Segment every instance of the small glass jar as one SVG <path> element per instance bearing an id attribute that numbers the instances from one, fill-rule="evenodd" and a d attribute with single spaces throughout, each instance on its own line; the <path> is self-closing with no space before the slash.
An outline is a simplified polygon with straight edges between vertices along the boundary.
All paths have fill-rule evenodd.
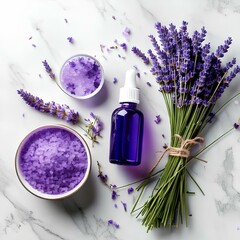
<path id="1" fill-rule="evenodd" d="M 103 69 L 101 65 L 97 59 L 89 55 L 83 54 L 78 54 L 66 60 L 61 69 L 58 84 L 63 91 L 70 96 L 79 99 L 88 99 L 92 97 L 98 93 L 101 89 L 104 83 L 104 74 Z"/>

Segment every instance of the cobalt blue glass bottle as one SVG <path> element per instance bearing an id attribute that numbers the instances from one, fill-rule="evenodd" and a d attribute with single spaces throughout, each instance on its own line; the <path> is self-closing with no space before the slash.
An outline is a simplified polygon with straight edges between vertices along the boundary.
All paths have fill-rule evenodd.
<path id="1" fill-rule="evenodd" d="M 133 69 L 129 69 L 126 73 L 126 77 L 124 86 L 120 90 L 119 103 L 122 105 L 112 113 L 111 124 L 110 147 L 110 154 L 109 158 L 111 163 L 122 165 L 139 165 L 141 162 L 142 146 L 143 130 L 144 118 L 142 112 L 137 109 L 137 105 L 139 102 L 139 90 L 136 86 L 136 71 Z"/>

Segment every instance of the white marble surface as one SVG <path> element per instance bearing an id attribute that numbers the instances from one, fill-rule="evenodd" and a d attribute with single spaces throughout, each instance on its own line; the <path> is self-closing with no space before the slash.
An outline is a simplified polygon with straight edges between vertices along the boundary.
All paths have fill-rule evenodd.
<path id="1" fill-rule="evenodd" d="M 170 0 L 166 1 L 148 0 L 107 0 L 11 0 L 5 1 L 1 0 L 0 15 L 0 68 L 1 80 L 0 107 L 1 111 L 0 126 L 0 240 L 7 240 L 80 240 L 107 239 L 123 240 L 128 239 L 149 240 L 162 239 L 206 240 L 214 239 L 223 240 L 227 239 L 236 240 L 240 238 L 240 131 L 235 131 L 226 137 L 202 156 L 209 163 L 196 162 L 192 168 L 193 175 L 204 190 L 205 196 L 201 195 L 196 186 L 190 183 L 190 188 L 197 193 L 189 199 L 191 217 L 188 229 L 183 225 L 171 232 L 161 229 L 146 233 L 146 230 L 130 211 L 136 197 L 136 192 L 129 196 L 124 188 L 115 203 L 111 198 L 111 193 L 98 179 L 97 160 L 102 165 L 102 169 L 109 177 L 109 182 L 119 185 L 125 184 L 144 176 L 158 157 L 164 143 L 169 141 L 169 125 L 164 103 L 153 78 L 149 73 L 138 81 L 142 93 L 140 108 L 145 114 L 145 133 L 142 166 L 129 168 L 112 165 L 108 162 L 110 119 L 111 112 L 117 107 L 119 87 L 123 84 L 125 71 L 134 65 L 138 66 L 141 72 L 149 70 L 128 50 L 126 54 L 122 49 L 101 53 L 100 44 L 112 47 L 116 38 L 119 43 L 126 41 L 122 34 L 125 27 L 129 27 L 132 33 L 127 43 L 129 50 L 134 44 L 147 51 L 149 46 L 148 35 L 154 33 L 154 24 L 157 20 L 165 24 L 173 23 L 179 26 L 183 20 L 188 21 L 190 32 L 205 26 L 208 32 L 207 41 L 211 41 L 213 50 L 229 36 L 233 37 L 233 43 L 226 59 L 236 56 L 240 64 L 240 5 L 238 0 Z M 23 188 L 16 177 L 14 166 L 14 159 L 17 146 L 25 135 L 38 126 L 50 123 L 62 123 L 61 121 L 37 112 L 26 105 L 15 92 L 22 88 L 48 101 L 52 100 L 69 105 L 86 118 L 91 110 L 100 116 L 105 125 L 99 145 L 92 148 L 93 166 L 89 180 L 83 189 L 74 196 L 62 201 L 52 202 L 36 198 Z M 55 73 L 59 73 L 61 65 L 67 58 L 78 53 L 94 54 L 102 64 L 105 72 L 105 86 L 93 100 L 78 101 L 66 96 L 47 75 L 40 61 L 47 60 Z M 218 117 L 205 136 L 207 143 L 231 127 L 240 118 L 240 104 L 236 101 L 228 106 Z M 237 77 L 224 95 L 222 102 L 240 90 L 240 77 Z M 117 230 L 106 223 L 111 218 L 121 225 Z M 157 114 L 161 114 L 162 122 L 158 126 L 153 122 Z M 126 202 L 128 207 L 127 212 L 125 212 L 120 201 Z M 71 35 L 74 39 L 74 44 L 69 44 L 67 39 Z M 118 77 L 118 84 L 113 84 L 113 77 Z M 146 85 L 147 80 L 152 83 L 152 88 Z M 165 140 L 161 137 L 162 133 L 166 136 Z M 113 207 L 116 202 L 119 208 Z M 127 58 L 119 58 L 118 54 Z"/>

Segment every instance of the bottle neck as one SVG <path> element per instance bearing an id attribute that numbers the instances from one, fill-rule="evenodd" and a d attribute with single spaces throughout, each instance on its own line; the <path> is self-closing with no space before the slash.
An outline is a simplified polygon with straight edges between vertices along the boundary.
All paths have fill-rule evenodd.
<path id="1" fill-rule="evenodd" d="M 137 104 L 135 103 L 128 102 L 124 102 L 120 104 L 122 105 L 121 106 L 125 108 L 136 108 L 137 106 Z"/>

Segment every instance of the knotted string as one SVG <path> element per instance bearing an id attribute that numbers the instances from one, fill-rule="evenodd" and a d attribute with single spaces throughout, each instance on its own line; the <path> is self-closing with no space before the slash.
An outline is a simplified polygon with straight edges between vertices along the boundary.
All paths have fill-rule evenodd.
<path id="1" fill-rule="evenodd" d="M 192 145 L 194 145 L 199 144 L 199 143 L 204 141 L 204 138 L 200 137 L 196 137 L 192 139 L 186 139 L 186 140 L 181 136 L 178 134 L 173 135 L 178 138 L 180 141 L 181 142 L 180 147 L 167 147 L 162 153 L 160 157 L 153 167 L 150 171 L 149 173 L 151 174 L 155 169 L 160 162 L 161 160 L 168 151 L 170 156 L 175 156 L 184 158 L 188 158 L 190 155 L 190 149 Z"/>

